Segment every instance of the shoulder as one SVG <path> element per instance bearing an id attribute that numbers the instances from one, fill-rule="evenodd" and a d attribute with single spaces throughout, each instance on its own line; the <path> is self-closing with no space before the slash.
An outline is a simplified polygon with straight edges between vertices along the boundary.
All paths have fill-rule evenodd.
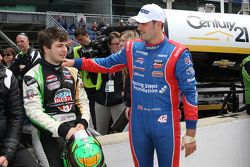
<path id="1" fill-rule="evenodd" d="M 78 70 L 76 68 L 72 67 L 63 67 L 66 69 L 69 71 L 70 71 L 71 74 L 75 76 L 79 75 L 78 74 Z"/>
<path id="2" fill-rule="evenodd" d="M 34 77 L 41 74 L 40 73 L 41 64 L 37 64 L 29 70 L 25 75 L 26 76 L 30 76 Z"/>
<path id="3" fill-rule="evenodd" d="M 4 80 L 4 85 L 9 89 L 10 89 L 12 82 L 12 77 L 13 75 L 12 71 L 6 68 Z"/>

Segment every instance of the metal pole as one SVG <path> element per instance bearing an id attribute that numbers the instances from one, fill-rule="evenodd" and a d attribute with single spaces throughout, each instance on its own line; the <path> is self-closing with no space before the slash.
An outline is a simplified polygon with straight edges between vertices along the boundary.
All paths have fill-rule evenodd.
<path id="1" fill-rule="evenodd" d="M 110 25 L 113 25 L 113 18 L 112 5 L 112 0 L 110 0 Z"/>
<path id="2" fill-rule="evenodd" d="M 20 52 L 20 50 L 14 42 L 7 36 L 1 31 L 0 32 L 0 37 L 8 43 L 16 52 Z"/>
<path id="3" fill-rule="evenodd" d="M 228 0 L 228 13 L 232 13 L 232 1 L 234 0 Z"/>
<path id="4" fill-rule="evenodd" d="M 168 9 L 172 9 L 172 3 L 176 0 L 164 0 L 162 1 L 166 3 L 166 8 Z"/>
<path id="5" fill-rule="evenodd" d="M 220 7 L 221 13 L 224 13 L 224 0 L 220 0 Z"/>
<path id="6" fill-rule="evenodd" d="M 245 15 L 249 15 L 249 1 L 247 0 L 242 0 L 241 11 L 242 9 L 242 14 Z"/>

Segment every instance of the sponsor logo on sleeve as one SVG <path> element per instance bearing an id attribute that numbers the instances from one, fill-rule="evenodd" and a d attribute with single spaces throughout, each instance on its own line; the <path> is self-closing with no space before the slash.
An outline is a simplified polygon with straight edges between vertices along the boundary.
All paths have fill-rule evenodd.
<path id="1" fill-rule="evenodd" d="M 186 69 L 186 74 L 189 76 L 194 76 L 195 74 L 194 68 L 192 67 L 188 67 L 190 68 Z"/>
<path id="2" fill-rule="evenodd" d="M 195 81 L 195 77 L 191 77 L 193 78 L 189 78 L 188 77 L 187 82 L 190 83 Z"/>
<path id="3" fill-rule="evenodd" d="M 36 93 L 35 92 L 33 89 L 29 89 L 27 90 L 26 90 L 24 99 L 32 99 L 37 96 L 39 95 Z"/>
<path id="4" fill-rule="evenodd" d="M 187 65 L 191 65 L 192 63 L 191 58 L 190 60 L 190 56 L 186 56 L 184 59 L 185 64 Z"/>
<path id="5" fill-rule="evenodd" d="M 32 84 L 36 83 L 36 80 L 30 76 L 25 76 L 24 79 L 25 84 L 28 86 L 32 85 Z"/>

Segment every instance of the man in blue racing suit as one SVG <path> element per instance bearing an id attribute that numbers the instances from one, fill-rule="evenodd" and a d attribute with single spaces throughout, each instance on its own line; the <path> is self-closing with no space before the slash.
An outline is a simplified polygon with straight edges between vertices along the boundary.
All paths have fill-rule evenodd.
<path id="1" fill-rule="evenodd" d="M 183 106 L 187 130 L 185 135 L 182 139 L 182 149 L 185 149 L 185 156 L 192 154 L 196 149 L 195 137 L 197 120 L 197 95 L 195 73 L 190 52 L 183 46 L 175 42 L 168 39 L 163 32 L 163 24 L 165 20 L 165 13 L 162 8 L 154 4 L 149 4 L 143 6 L 137 16 L 132 17 L 128 20 L 138 22 L 138 30 L 143 41 L 129 41 L 126 46 L 117 53 L 106 58 L 66 60 L 64 66 L 74 66 L 80 69 L 87 70 L 93 72 L 116 72 L 127 66 L 129 70 L 131 87 L 131 108 L 129 122 L 129 135 L 131 150 L 135 166 L 146 167 L 153 167 L 154 148 L 156 151 L 158 159 L 158 163 L 160 167 L 178 167 L 180 155 L 180 112 L 178 108 L 179 104 L 179 97 L 182 97 Z"/>

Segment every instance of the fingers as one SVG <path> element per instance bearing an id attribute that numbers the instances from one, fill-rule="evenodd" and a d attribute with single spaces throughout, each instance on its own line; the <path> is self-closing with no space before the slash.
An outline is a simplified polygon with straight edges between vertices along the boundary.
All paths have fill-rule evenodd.
<path id="1" fill-rule="evenodd" d="M 62 66 L 63 66 L 66 67 L 64 66 L 71 67 L 74 65 L 74 60 L 69 59 L 65 59 L 63 63 L 62 62 Z"/>
<path id="2" fill-rule="evenodd" d="M 69 140 L 72 135 L 76 132 L 77 132 L 77 128 L 75 127 L 73 128 L 71 128 L 68 132 L 66 136 L 66 139 Z"/>
<path id="3" fill-rule="evenodd" d="M 125 115 L 128 120 L 129 120 L 129 115 L 130 107 L 126 107 L 125 111 Z"/>
<path id="4" fill-rule="evenodd" d="M 187 157 L 192 154 L 192 153 L 196 151 L 196 142 L 191 143 L 185 144 L 184 148 L 185 146 L 185 157 Z M 183 147 L 182 151 L 184 149 Z"/>
<path id="5" fill-rule="evenodd" d="M 0 156 L 0 166 L 3 167 L 7 167 L 8 165 L 8 161 L 5 156 Z"/>
<path id="6" fill-rule="evenodd" d="M 81 124 L 77 124 L 76 127 L 77 130 L 84 130 L 86 128 Z"/>

